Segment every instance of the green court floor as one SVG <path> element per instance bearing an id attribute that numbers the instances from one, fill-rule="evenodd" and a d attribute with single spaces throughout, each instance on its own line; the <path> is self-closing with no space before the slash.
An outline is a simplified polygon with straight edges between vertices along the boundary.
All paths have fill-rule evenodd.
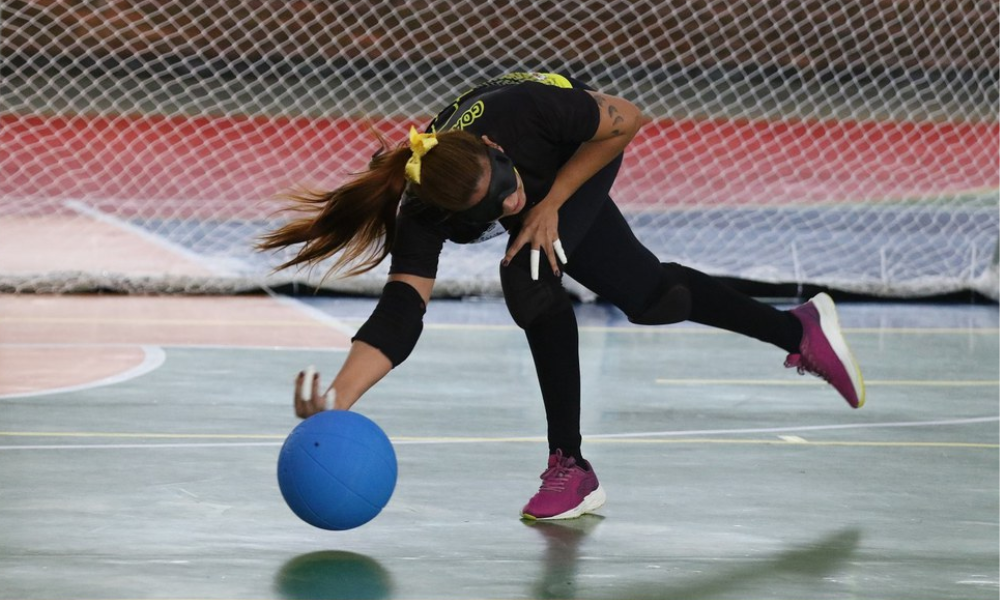
<path id="1" fill-rule="evenodd" d="M 362 528 L 345 532 L 320 531 L 298 520 L 282 502 L 274 473 L 280 443 L 297 422 L 291 410 L 291 379 L 312 363 L 328 381 L 344 357 L 342 349 L 297 349 L 293 338 L 260 347 L 172 344 L 155 347 L 162 359 L 141 375 L 53 393 L 0 397 L 0 600 L 98 600 L 417 599 L 492 600 L 532 599 L 669 600 L 995 600 L 1000 592 L 1000 489 L 998 459 L 1000 388 L 997 305 L 843 304 L 840 308 L 846 335 L 865 370 L 869 403 L 855 412 L 820 381 L 783 369 L 781 351 L 731 334 L 686 324 L 654 329 L 631 326 L 603 305 L 581 305 L 585 451 L 609 497 L 599 515 L 562 523 L 522 523 L 518 510 L 537 488 L 546 457 L 542 406 L 526 344 L 498 301 L 432 302 L 423 338 L 412 356 L 355 407 L 379 423 L 395 442 L 400 474 L 395 494 L 382 514 Z M 357 327 L 371 309 L 371 300 L 295 300 L 343 330 Z"/>

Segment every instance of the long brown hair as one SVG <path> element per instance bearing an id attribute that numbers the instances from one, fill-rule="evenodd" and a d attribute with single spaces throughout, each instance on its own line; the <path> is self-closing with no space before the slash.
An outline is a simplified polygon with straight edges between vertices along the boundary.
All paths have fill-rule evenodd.
<path id="1" fill-rule="evenodd" d="M 406 142 L 393 147 L 375 130 L 380 146 L 365 171 L 356 174 L 345 184 L 331 191 L 293 190 L 279 196 L 292 202 L 286 210 L 303 215 L 260 237 L 256 247 L 258 251 L 278 250 L 295 244 L 304 244 L 295 256 L 275 268 L 279 270 L 298 265 L 313 265 L 340 253 L 327 275 L 352 265 L 344 275 L 352 276 L 371 270 L 384 260 L 393 247 L 397 212 L 401 198 L 409 183 L 411 192 L 426 203 L 450 211 L 457 211 L 469 206 L 487 163 L 486 146 L 479 138 L 460 129 L 439 134 L 437 143 L 421 161 L 421 184 L 407 182 L 404 168 L 412 154 Z"/>

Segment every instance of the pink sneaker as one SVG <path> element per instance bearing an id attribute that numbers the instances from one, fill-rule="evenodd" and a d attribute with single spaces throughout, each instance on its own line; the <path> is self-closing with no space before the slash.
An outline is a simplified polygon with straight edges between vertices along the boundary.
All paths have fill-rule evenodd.
<path id="1" fill-rule="evenodd" d="M 541 474 L 542 484 L 538 492 L 521 511 L 522 518 L 530 520 L 552 520 L 576 518 L 599 508 L 605 503 L 606 497 L 593 470 L 587 471 L 578 465 L 573 457 L 565 457 L 559 449 L 555 453 L 549 456 L 547 469 Z"/>
<path id="2" fill-rule="evenodd" d="M 841 332 L 835 306 L 829 295 L 822 293 L 790 311 L 802 322 L 803 336 L 798 354 L 789 354 L 785 362 L 785 367 L 796 368 L 800 374 L 810 373 L 820 377 L 832 385 L 853 408 L 860 408 L 865 403 L 865 388 L 860 368 L 853 356 Z"/>

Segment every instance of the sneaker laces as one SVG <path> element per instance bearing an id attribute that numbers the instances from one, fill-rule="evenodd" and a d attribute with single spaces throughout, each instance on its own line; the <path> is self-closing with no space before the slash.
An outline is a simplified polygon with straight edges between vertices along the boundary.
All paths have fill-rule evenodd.
<path id="1" fill-rule="evenodd" d="M 570 477 L 570 473 L 576 462 L 569 458 L 565 458 L 555 462 L 557 463 L 543 472 L 540 477 L 543 482 L 540 488 L 540 492 L 563 492 Z"/>
<path id="2" fill-rule="evenodd" d="M 799 353 L 789 354 L 784 365 L 789 368 L 795 367 L 799 375 L 810 374 L 821 378 L 829 383 L 832 383 L 830 377 L 822 368 L 818 368 L 808 357 L 810 349 L 808 343 L 808 325 L 813 322 L 815 327 L 819 327 L 819 315 L 815 307 L 808 303 L 792 311 L 803 324 L 803 337 Z"/>
<path id="3" fill-rule="evenodd" d="M 803 354 L 789 354 L 785 362 L 785 366 L 789 368 L 795 367 L 799 375 L 803 375 L 810 374 L 821 378 L 829 383 L 832 379 L 821 369 L 812 364 Z"/>

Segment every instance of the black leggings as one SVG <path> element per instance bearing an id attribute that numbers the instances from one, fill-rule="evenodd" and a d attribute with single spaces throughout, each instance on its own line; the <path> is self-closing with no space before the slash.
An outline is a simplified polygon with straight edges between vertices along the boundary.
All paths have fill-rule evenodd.
<path id="1" fill-rule="evenodd" d="M 561 268 L 578 282 L 623 311 L 632 322 L 649 325 L 666 324 L 688 320 L 739 333 L 777 346 L 788 352 L 798 352 L 802 331 L 797 318 L 737 292 L 710 276 L 674 263 L 664 264 L 638 240 L 607 192 L 620 164 L 618 160 L 589 181 L 560 209 L 560 236 L 569 261 Z M 506 303 L 514 320 L 524 329 L 536 368 L 547 416 L 549 449 L 580 458 L 580 374 L 577 322 L 569 296 L 542 256 L 538 281 L 530 280 L 529 247 L 525 246 L 507 267 L 501 267 L 501 277 Z M 511 241 L 518 232 L 511 231 Z"/>

